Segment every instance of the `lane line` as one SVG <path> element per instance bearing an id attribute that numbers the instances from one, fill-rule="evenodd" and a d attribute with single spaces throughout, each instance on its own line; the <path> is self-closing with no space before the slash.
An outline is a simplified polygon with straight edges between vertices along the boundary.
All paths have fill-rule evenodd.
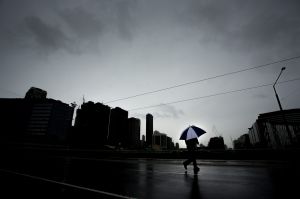
<path id="1" fill-rule="evenodd" d="M 0 171 L 11 174 L 22 176 L 33 179 L 47 182 L 51 183 L 65 186 L 82 190 L 96 193 L 106 195 L 115 197 L 119 198 L 130 199 L 134 199 L 136 198 L 126 196 L 113 193 L 102 191 L 90 188 L 80 186 L 67 183 L 51 180 L 49 179 L 36 176 L 34 176 L 22 173 L 12 171 L 3 169 L 0 169 Z"/>

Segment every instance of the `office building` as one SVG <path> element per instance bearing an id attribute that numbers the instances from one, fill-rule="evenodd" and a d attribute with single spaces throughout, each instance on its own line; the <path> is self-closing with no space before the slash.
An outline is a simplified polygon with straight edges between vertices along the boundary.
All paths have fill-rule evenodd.
<path id="1" fill-rule="evenodd" d="M 225 148 L 224 140 L 223 137 L 219 136 L 220 137 L 214 137 L 210 138 L 208 145 L 208 148 L 211 149 L 219 149 L 224 150 Z"/>
<path id="2" fill-rule="evenodd" d="M 105 144 L 107 144 L 107 139 L 109 128 L 110 107 L 102 104 L 103 103 L 95 103 L 90 101 L 82 104 L 80 108 L 77 109 L 77 113 L 75 123 L 75 131 L 73 137 L 73 142 L 76 146 L 80 147 L 97 148 L 101 147 Z"/>
<path id="3" fill-rule="evenodd" d="M 141 123 L 139 119 L 135 118 L 129 118 L 128 121 L 128 147 L 131 148 L 139 148 L 140 146 L 140 125 Z"/>
<path id="4" fill-rule="evenodd" d="M 158 149 L 162 150 L 163 149 L 167 149 L 167 135 L 163 133 L 161 133 L 158 131 L 154 131 L 152 138 L 152 146 L 154 149 Z"/>
<path id="5" fill-rule="evenodd" d="M 167 149 L 169 150 L 173 150 L 175 148 L 174 143 L 172 140 L 172 138 L 167 136 Z"/>
<path id="6" fill-rule="evenodd" d="M 153 116 L 151 114 L 147 114 L 146 117 L 146 141 L 147 147 L 151 147 L 150 148 L 152 147 L 152 143 L 153 127 Z"/>
<path id="7" fill-rule="evenodd" d="M 115 108 L 111 110 L 110 118 L 109 133 L 108 138 L 108 142 L 110 145 L 123 147 L 127 147 L 129 146 L 128 137 L 129 137 L 128 130 L 128 111 L 122 109 L 118 107 Z"/>
<path id="8" fill-rule="evenodd" d="M 251 148 L 250 140 L 249 138 L 249 134 L 244 134 L 242 135 L 237 139 L 233 141 L 233 145 L 234 149 L 247 149 Z"/>
<path id="9" fill-rule="evenodd" d="M 2 141 L 15 142 L 40 143 L 53 143 L 53 144 L 66 142 L 69 131 L 71 127 L 74 108 L 60 101 L 46 98 L 47 92 L 37 88 L 30 88 L 24 99 L 20 98 L 14 99 L 5 98 L 0 99 L 0 103 L 1 115 L 0 114 L 1 138 Z"/>
<path id="10" fill-rule="evenodd" d="M 249 136 L 250 142 L 254 147 L 271 148 L 283 148 L 292 146 L 299 145 L 300 135 L 300 109 L 289 109 L 291 110 L 278 111 L 260 114 L 255 122 L 249 129 Z M 289 127 L 289 133 L 286 128 L 286 124 Z"/>

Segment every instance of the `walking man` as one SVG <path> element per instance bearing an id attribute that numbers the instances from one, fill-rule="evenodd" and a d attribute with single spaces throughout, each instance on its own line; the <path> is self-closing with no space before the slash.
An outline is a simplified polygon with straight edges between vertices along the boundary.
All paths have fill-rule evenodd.
<path id="1" fill-rule="evenodd" d="M 185 140 L 186 146 L 187 146 L 188 154 L 188 159 L 185 161 L 183 163 L 184 168 L 187 170 L 187 165 L 188 165 L 192 162 L 193 162 L 194 172 L 194 174 L 197 174 L 199 171 L 200 170 L 198 166 L 197 167 L 196 156 L 196 152 L 197 146 L 199 143 L 197 138 L 192 138 L 194 139 Z"/>

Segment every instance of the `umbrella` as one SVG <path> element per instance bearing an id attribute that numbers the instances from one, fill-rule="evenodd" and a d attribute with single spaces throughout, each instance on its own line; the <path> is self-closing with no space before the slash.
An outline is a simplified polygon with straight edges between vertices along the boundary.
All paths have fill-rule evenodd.
<path id="1" fill-rule="evenodd" d="M 180 135 L 180 140 L 188 140 L 192 139 L 197 138 L 206 133 L 204 130 L 198 127 L 191 125 L 193 126 L 190 126 L 182 132 L 181 137 Z"/>

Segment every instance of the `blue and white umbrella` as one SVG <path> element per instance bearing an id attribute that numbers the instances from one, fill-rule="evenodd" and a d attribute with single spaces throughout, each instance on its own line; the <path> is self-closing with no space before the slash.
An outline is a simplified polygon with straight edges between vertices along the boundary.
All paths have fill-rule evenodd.
<path id="1" fill-rule="evenodd" d="M 204 130 L 198 127 L 191 125 L 193 126 L 190 126 L 182 132 L 181 137 L 180 135 L 180 140 L 188 140 L 192 139 L 197 138 L 206 133 Z"/>

